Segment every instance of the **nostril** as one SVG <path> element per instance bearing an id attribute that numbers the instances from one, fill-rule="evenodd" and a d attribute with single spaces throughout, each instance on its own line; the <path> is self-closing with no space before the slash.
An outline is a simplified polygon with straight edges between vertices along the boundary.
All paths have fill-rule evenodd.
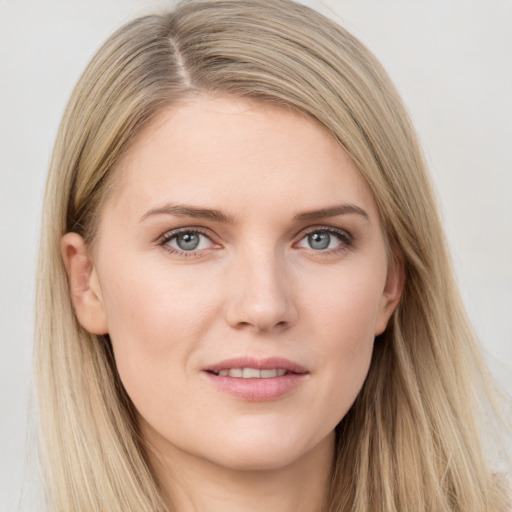
<path id="1" fill-rule="evenodd" d="M 248 290 L 246 285 L 242 288 L 237 287 L 226 303 L 225 315 L 229 325 L 237 329 L 243 329 L 250 328 L 259 331 L 268 331 L 273 330 L 281 332 L 285 330 L 294 323 L 296 315 L 294 304 L 287 295 L 279 290 L 272 290 L 277 287 L 276 283 L 267 286 L 258 281 L 259 290 L 253 286 Z"/>
<path id="2" fill-rule="evenodd" d="M 259 330 L 265 331 L 272 330 L 278 330 L 276 331 L 285 330 L 290 324 L 286 321 L 280 321 L 272 325 L 265 326 L 257 323 L 253 323 L 245 321 L 240 321 L 233 326 L 237 329 L 244 329 L 253 327 Z"/>

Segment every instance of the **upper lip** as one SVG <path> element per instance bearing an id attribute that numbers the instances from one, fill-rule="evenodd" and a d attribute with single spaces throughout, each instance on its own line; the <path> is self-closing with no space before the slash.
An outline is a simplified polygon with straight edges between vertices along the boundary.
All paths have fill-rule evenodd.
<path id="1" fill-rule="evenodd" d="M 218 372 L 225 369 L 252 368 L 261 370 L 272 369 L 283 369 L 293 373 L 302 374 L 308 373 L 308 370 L 299 364 L 284 358 L 274 357 L 265 358 L 243 357 L 239 357 L 235 358 L 227 359 L 203 368 L 203 371 L 212 372 Z"/>

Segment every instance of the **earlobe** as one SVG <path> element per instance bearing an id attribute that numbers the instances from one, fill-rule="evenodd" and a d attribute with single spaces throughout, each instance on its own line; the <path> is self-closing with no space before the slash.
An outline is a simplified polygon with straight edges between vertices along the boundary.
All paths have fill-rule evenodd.
<path id="1" fill-rule="evenodd" d="M 102 298 L 97 272 L 88 254 L 86 245 L 82 237 L 76 233 L 67 233 L 61 238 L 61 252 L 68 278 L 70 294 L 79 323 L 88 331 L 94 334 L 100 335 L 108 333 L 107 319 Z"/>
<path id="2" fill-rule="evenodd" d="M 382 334 L 385 330 L 392 314 L 399 302 L 403 289 L 405 281 L 405 268 L 403 256 L 399 250 L 394 250 L 392 259 L 389 264 L 387 277 L 381 300 L 381 305 L 375 328 L 375 336 Z"/>

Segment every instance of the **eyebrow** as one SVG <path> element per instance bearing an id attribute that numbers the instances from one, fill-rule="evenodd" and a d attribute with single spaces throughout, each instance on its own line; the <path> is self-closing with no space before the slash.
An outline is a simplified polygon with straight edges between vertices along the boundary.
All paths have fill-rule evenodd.
<path id="1" fill-rule="evenodd" d="M 139 223 L 150 217 L 158 215 L 172 215 L 180 217 L 189 217 L 203 220 L 207 220 L 227 224 L 235 224 L 235 218 L 226 214 L 219 210 L 215 209 L 202 208 L 186 205 L 172 203 L 168 203 L 151 209 L 141 216 Z M 312 210 L 300 213 L 294 216 L 294 222 L 302 222 L 349 214 L 357 214 L 369 220 L 368 214 L 361 208 L 357 206 L 349 204 L 343 204 L 316 210 Z"/>
<path id="2" fill-rule="evenodd" d="M 142 222 L 152 216 L 165 214 L 168 215 L 172 215 L 180 217 L 190 217 L 204 220 L 208 220 L 228 224 L 234 224 L 234 217 L 229 216 L 219 210 L 214 209 L 200 208 L 192 206 L 168 203 L 163 205 L 153 208 L 147 212 L 141 217 L 139 222 Z"/>
<path id="3" fill-rule="evenodd" d="M 339 215 L 354 214 L 360 215 L 369 221 L 369 215 L 360 207 L 350 204 L 344 204 L 336 206 L 330 207 L 317 210 L 313 210 L 297 214 L 294 218 L 295 221 L 300 222 L 315 220 L 331 217 L 334 217 Z"/>

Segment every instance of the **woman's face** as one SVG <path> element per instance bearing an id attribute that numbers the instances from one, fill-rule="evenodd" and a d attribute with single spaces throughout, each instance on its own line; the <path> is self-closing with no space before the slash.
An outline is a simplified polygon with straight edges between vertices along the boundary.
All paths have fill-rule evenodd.
<path id="1" fill-rule="evenodd" d="M 166 110 L 137 139 L 115 171 L 120 179 L 102 214 L 98 235 L 89 260 L 78 236 L 70 233 L 63 238 L 63 249 L 78 317 L 87 330 L 110 335 L 120 378 L 137 411 L 142 433 L 163 457 L 180 454 L 236 469 L 279 468 L 332 445 L 334 428 L 352 405 L 367 375 L 375 335 L 383 331 L 400 294 L 401 273 L 392 266 L 388 271 L 387 253 L 375 201 L 355 165 L 327 131 L 313 121 L 291 111 L 231 98 L 200 96 Z"/>

